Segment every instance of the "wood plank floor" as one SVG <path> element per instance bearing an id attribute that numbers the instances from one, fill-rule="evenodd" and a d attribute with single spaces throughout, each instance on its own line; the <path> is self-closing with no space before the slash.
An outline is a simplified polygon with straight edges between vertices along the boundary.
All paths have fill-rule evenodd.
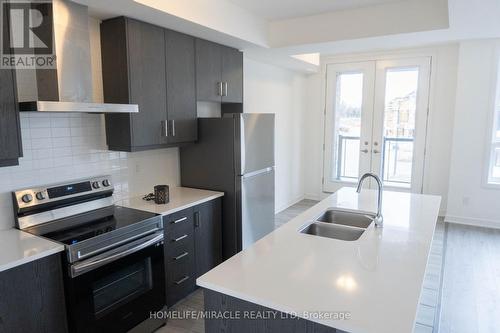
<path id="1" fill-rule="evenodd" d="M 436 231 L 421 299 L 415 332 L 439 333 L 500 333 L 500 230 L 495 230 L 451 224 L 447 224 L 445 230 L 444 223 L 439 223 Z M 170 319 L 165 327 L 158 330 L 159 333 L 204 333 L 204 325 L 203 320 L 186 319 Z M 310 200 L 304 200 L 276 215 L 275 224 L 279 227 L 318 202 Z M 203 311 L 203 292 L 199 289 L 171 309 L 179 311 Z M 439 268 L 444 265 L 441 274 Z"/>
<path id="2" fill-rule="evenodd" d="M 453 224 L 448 224 L 444 276 L 442 295 L 440 326 L 440 333 L 495 333 L 500 332 L 500 230 L 482 228 Z"/>

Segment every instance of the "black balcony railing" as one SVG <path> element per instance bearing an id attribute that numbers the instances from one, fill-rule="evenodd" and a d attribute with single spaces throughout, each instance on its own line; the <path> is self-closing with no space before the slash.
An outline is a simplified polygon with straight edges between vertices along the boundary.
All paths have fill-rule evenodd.
<path id="1" fill-rule="evenodd" d="M 407 184 L 411 184 L 411 172 L 413 153 L 413 138 L 397 137 L 384 137 L 382 149 L 383 154 L 382 159 L 382 173 L 384 181 L 394 183 Z M 336 174 L 336 179 L 351 180 L 356 180 L 359 176 L 359 166 L 360 136 L 350 136 L 338 135 Z M 356 156 L 350 156 L 351 153 L 356 154 Z"/>

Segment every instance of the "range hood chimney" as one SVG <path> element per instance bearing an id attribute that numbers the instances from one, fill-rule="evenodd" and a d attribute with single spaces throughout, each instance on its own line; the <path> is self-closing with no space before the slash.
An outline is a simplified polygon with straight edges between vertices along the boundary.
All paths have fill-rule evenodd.
<path id="1" fill-rule="evenodd" d="M 88 17 L 88 7 L 65 0 L 52 0 L 52 15 L 44 16 L 43 20 L 52 20 L 54 46 L 53 47 L 56 57 L 56 68 L 50 69 L 41 68 L 35 69 L 16 69 L 17 87 L 20 111 L 61 112 L 106 113 L 134 113 L 139 112 L 137 104 L 120 104 L 98 103 L 94 102 L 92 96 L 92 79 L 90 41 Z"/>

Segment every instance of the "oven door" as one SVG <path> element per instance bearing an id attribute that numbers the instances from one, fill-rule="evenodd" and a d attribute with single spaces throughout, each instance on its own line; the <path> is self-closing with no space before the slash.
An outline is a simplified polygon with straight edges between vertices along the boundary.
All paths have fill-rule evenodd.
<path id="1" fill-rule="evenodd" d="M 129 330 L 150 317 L 150 312 L 161 310 L 165 304 L 165 278 L 162 231 L 82 262 L 77 263 L 71 266 L 66 281 L 69 326 L 71 332 L 125 332 Z"/>

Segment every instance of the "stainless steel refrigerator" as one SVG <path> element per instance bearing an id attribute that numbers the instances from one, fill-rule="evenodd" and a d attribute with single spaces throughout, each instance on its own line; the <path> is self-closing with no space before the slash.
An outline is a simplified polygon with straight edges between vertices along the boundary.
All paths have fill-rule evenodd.
<path id="1" fill-rule="evenodd" d="M 254 114 L 227 114 L 220 118 L 198 118 L 198 143 L 180 148 L 181 172 L 181 182 L 183 186 L 222 191 L 226 194 L 223 199 L 222 241 L 223 257 L 226 259 L 250 245 L 270 232 L 274 229 L 275 164 L 274 153 L 274 114 Z"/>

